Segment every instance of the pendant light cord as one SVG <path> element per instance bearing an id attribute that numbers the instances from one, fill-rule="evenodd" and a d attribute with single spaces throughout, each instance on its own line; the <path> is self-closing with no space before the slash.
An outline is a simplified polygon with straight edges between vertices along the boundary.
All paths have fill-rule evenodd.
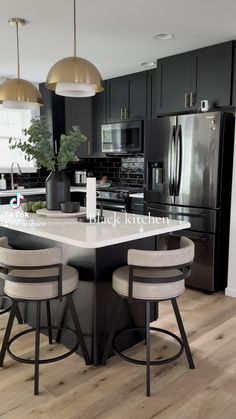
<path id="1" fill-rule="evenodd" d="M 74 0 L 74 57 L 76 57 L 77 47 L 77 36 L 76 38 L 77 33 L 76 20 L 76 0 Z"/>
<path id="2" fill-rule="evenodd" d="M 17 20 L 16 25 L 16 31 L 17 47 L 17 77 L 19 80 L 20 76 L 20 60 L 19 55 L 20 57 L 19 48 L 19 23 Z"/>

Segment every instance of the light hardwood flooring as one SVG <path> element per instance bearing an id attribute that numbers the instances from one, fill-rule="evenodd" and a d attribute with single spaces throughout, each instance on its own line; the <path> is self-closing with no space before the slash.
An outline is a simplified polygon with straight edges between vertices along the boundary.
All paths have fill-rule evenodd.
<path id="1" fill-rule="evenodd" d="M 219 293 L 212 295 L 208 295 L 188 289 L 185 294 L 178 300 L 196 365 L 196 370 L 189 370 L 184 355 L 173 364 L 152 368 L 151 398 L 145 397 L 145 367 L 129 364 L 115 357 L 111 359 L 105 367 L 86 367 L 82 359 L 74 354 L 67 359 L 57 363 L 42 366 L 40 374 L 40 396 L 33 396 L 33 365 L 18 364 L 7 356 L 4 368 L 0 369 L 0 418 L 7 419 L 147 419 L 155 418 L 162 419 L 236 419 L 236 300 Z M 153 334 L 152 339 L 153 352 L 151 356 L 155 358 L 173 354 L 176 348 L 168 338 Z M 177 329 L 170 303 L 166 302 L 160 304 L 160 318 L 158 325 L 176 333 Z M 22 355 L 32 356 L 34 343 L 33 336 L 27 335 L 14 344 L 14 351 Z M 48 348 L 46 337 L 42 337 L 42 353 L 45 357 L 50 352 L 54 356 L 62 351 L 62 347 L 54 344 Z M 127 352 L 137 357 L 144 357 L 144 344 L 140 343 Z M 3 336 L 7 316 L 0 316 L 0 344 Z M 15 324 L 14 332 L 26 327 Z"/>

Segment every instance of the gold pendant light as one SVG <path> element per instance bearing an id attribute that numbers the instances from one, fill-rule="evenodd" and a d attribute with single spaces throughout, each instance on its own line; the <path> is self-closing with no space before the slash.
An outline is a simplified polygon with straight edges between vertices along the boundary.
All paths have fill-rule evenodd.
<path id="1" fill-rule="evenodd" d="M 20 70 L 19 47 L 19 26 L 25 26 L 25 20 L 20 18 L 11 18 L 8 23 L 16 27 L 17 53 L 17 78 L 11 79 L 6 80 L 3 84 L 0 85 L 0 103 L 5 107 L 13 109 L 35 109 L 44 104 L 42 98 L 42 97 L 39 91 L 33 84 L 26 80 L 20 78 Z"/>
<path id="2" fill-rule="evenodd" d="M 71 57 L 64 58 L 53 65 L 48 74 L 46 82 L 46 87 L 51 90 L 55 91 L 57 95 L 72 97 L 86 97 L 93 96 L 97 93 L 103 91 L 101 75 L 94 65 L 86 59 L 76 56 L 76 0 L 73 0 L 74 12 L 74 55 Z"/>

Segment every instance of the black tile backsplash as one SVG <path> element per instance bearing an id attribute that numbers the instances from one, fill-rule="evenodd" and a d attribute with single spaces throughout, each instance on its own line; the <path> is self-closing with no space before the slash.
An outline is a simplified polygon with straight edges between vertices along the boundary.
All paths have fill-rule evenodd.
<path id="1" fill-rule="evenodd" d="M 19 175 L 14 173 L 14 183 L 16 183 L 22 185 L 26 188 L 31 188 L 44 187 L 45 185 L 45 181 L 50 172 L 49 172 L 45 169 L 41 169 L 34 173 L 23 173 L 19 177 Z M 11 185 L 10 174 L 8 173 L 4 175 L 7 182 L 7 189 L 11 189 Z"/>
<path id="2" fill-rule="evenodd" d="M 143 157 L 116 157 L 112 158 L 100 158 L 82 159 L 77 163 L 69 166 L 66 170 L 66 172 L 70 179 L 72 186 L 74 183 L 74 174 L 75 170 L 82 170 L 84 169 L 93 173 L 98 180 L 105 176 L 115 184 L 121 183 L 125 186 L 142 186 L 144 179 L 144 161 Z M 27 188 L 38 187 L 45 187 L 45 181 L 49 173 L 46 169 L 41 169 L 34 173 L 24 173 L 20 176 L 14 173 L 14 182 L 23 185 Z M 7 182 L 7 188 L 10 189 L 10 174 L 4 174 Z"/>
<path id="3" fill-rule="evenodd" d="M 143 157 L 116 157 L 112 158 L 104 158 L 84 159 L 80 161 L 80 162 L 73 166 L 73 171 L 86 169 L 89 173 L 90 170 L 98 180 L 102 178 L 102 176 L 107 176 L 109 181 L 110 179 L 114 185 L 115 184 L 122 183 L 123 185 L 132 186 L 132 185 L 137 186 L 137 185 L 142 186 L 144 181 L 144 161 Z M 73 177 L 71 180 L 73 184 Z"/>

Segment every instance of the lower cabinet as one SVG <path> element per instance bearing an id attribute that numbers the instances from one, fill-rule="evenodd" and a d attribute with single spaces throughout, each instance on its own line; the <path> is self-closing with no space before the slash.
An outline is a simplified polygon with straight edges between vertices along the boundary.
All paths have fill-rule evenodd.
<path id="1" fill-rule="evenodd" d="M 144 199 L 142 198 L 138 198 L 132 197 L 128 199 L 130 199 L 129 212 L 131 213 L 143 215 L 144 213 Z"/>

